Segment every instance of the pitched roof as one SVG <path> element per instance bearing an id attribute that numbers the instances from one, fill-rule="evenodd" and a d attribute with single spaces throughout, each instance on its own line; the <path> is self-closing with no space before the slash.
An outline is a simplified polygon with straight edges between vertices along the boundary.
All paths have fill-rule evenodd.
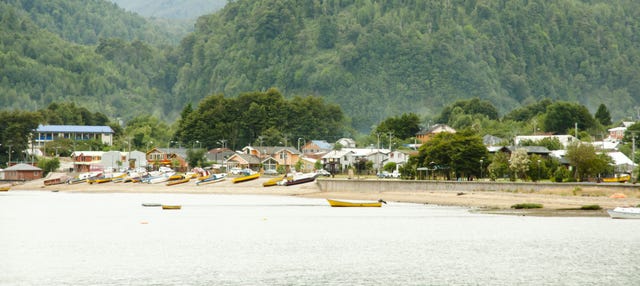
<path id="1" fill-rule="evenodd" d="M 48 132 L 55 133 L 111 133 L 111 134 L 115 133 L 110 126 L 94 126 L 72 125 L 39 125 L 35 132 L 40 132 L 44 133 Z"/>
<path id="2" fill-rule="evenodd" d="M 43 170 L 39 168 L 28 164 L 21 163 L 4 169 L 4 171 L 41 171 Z"/>
<path id="3" fill-rule="evenodd" d="M 321 149 L 327 150 L 331 150 L 333 147 L 331 144 L 324 140 L 312 140 L 310 141 Z"/>

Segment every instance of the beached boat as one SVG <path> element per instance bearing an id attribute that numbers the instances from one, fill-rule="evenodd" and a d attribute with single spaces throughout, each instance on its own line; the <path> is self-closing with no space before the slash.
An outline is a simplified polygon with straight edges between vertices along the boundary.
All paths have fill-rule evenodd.
<path id="1" fill-rule="evenodd" d="M 0 192 L 5 192 L 10 190 L 11 186 L 1 186 L 0 188 Z"/>
<path id="2" fill-rule="evenodd" d="M 181 205 L 163 205 L 161 206 L 163 210 L 177 210 L 181 209 Z"/>
<path id="3" fill-rule="evenodd" d="M 169 176 L 168 180 L 170 181 L 181 180 L 185 178 L 185 175 L 181 174 L 176 174 Z"/>
<path id="4" fill-rule="evenodd" d="M 611 218 L 618 219 L 640 219 L 640 207 L 616 207 L 615 209 L 607 211 Z"/>
<path id="5" fill-rule="evenodd" d="M 331 207 L 381 207 L 383 202 L 385 201 L 382 200 L 365 202 L 359 201 L 341 201 L 329 199 L 327 199 Z"/>
<path id="6" fill-rule="evenodd" d="M 263 183 L 263 187 L 268 187 L 278 185 L 278 183 L 286 179 L 286 175 L 283 177 L 276 177 L 268 180 L 264 182 Z"/>
<path id="7" fill-rule="evenodd" d="M 602 181 L 606 183 L 614 183 L 616 182 L 620 183 L 624 183 L 630 180 L 631 178 L 629 174 L 624 174 L 626 175 L 614 176 L 616 177 L 603 178 Z"/>
<path id="8" fill-rule="evenodd" d="M 245 181 L 253 180 L 259 178 L 261 174 L 259 173 L 252 173 L 254 174 L 250 174 L 239 177 L 234 178 L 232 181 L 234 183 L 247 182 Z"/>
<path id="9" fill-rule="evenodd" d="M 186 183 L 190 181 L 191 179 L 191 177 L 185 177 L 185 178 L 177 180 L 170 180 L 165 184 L 168 186 L 172 186 L 174 185 Z"/>
<path id="10" fill-rule="evenodd" d="M 62 177 L 57 177 L 59 178 L 55 178 L 44 180 L 44 182 L 43 182 L 45 186 L 55 185 L 57 184 L 61 184 L 65 182 Z"/>
<path id="11" fill-rule="evenodd" d="M 218 174 L 211 174 L 211 175 L 196 182 L 196 185 L 201 185 L 219 182 L 225 180 L 226 178 L 226 174 L 222 173 Z"/>
<path id="12" fill-rule="evenodd" d="M 302 173 L 304 174 L 295 175 L 291 177 L 291 179 L 287 178 L 284 182 L 283 180 L 285 186 L 289 186 L 294 185 L 311 182 L 315 181 L 317 174 L 315 173 Z"/>

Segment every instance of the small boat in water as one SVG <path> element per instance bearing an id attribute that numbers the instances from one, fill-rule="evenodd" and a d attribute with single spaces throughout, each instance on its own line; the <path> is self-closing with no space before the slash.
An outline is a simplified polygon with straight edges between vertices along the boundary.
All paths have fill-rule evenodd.
<path id="1" fill-rule="evenodd" d="M 161 207 L 162 205 L 158 203 L 142 203 L 142 206 L 145 207 Z"/>
<path id="2" fill-rule="evenodd" d="M 5 192 L 10 190 L 11 186 L 1 186 L 0 188 L 0 192 Z"/>
<path id="3" fill-rule="evenodd" d="M 381 207 L 382 203 L 386 203 L 386 202 L 382 200 L 366 202 L 354 201 L 341 201 L 337 200 L 327 199 L 331 207 Z"/>
<path id="4" fill-rule="evenodd" d="M 612 210 L 607 211 L 611 218 L 618 219 L 640 219 L 640 207 L 617 207 Z"/>
<path id="5" fill-rule="evenodd" d="M 179 210 L 181 209 L 181 205 L 163 205 L 161 206 L 163 210 Z"/>

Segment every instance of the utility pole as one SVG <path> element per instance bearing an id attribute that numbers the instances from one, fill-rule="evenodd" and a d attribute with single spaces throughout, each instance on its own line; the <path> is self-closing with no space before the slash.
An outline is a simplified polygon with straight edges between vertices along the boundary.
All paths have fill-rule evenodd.
<path id="1" fill-rule="evenodd" d="M 632 167 L 631 171 L 630 180 L 633 184 L 634 181 L 633 176 L 634 176 L 635 160 L 635 133 L 632 133 Z"/>
<path id="2" fill-rule="evenodd" d="M 389 149 L 391 152 L 392 148 L 392 141 L 391 143 L 393 132 L 388 132 L 389 140 Z"/>

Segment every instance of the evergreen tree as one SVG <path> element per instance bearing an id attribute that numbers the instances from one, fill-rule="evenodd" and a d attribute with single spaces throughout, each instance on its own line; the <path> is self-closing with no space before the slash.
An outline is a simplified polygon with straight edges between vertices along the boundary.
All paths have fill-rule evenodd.
<path id="1" fill-rule="evenodd" d="M 597 121 L 604 126 L 610 126 L 612 123 L 611 116 L 608 109 L 607 108 L 604 104 L 600 104 L 594 116 Z"/>

